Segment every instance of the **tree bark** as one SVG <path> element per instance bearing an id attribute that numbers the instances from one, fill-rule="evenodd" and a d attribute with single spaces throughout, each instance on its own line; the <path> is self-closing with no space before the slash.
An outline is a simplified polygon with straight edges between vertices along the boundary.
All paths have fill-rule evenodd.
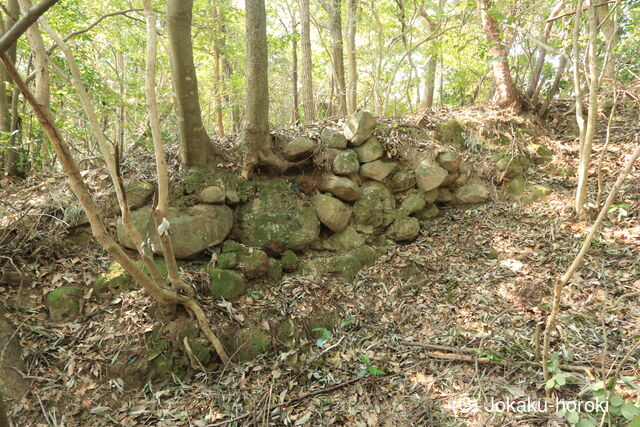
<path id="1" fill-rule="evenodd" d="M 507 50 L 502 40 L 501 33 L 497 23 L 491 15 L 491 8 L 492 4 L 491 0 L 478 0 L 477 3 L 485 33 L 490 44 L 490 53 L 492 57 L 492 62 L 495 85 L 497 104 L 501 107 L 510 107 L 519 113 L 523 107 L 516 87 L 513 81 L 509 67 Z"/>
<path id="2" fill-rule="evenodd" d="M 531 79 L 528 87 L 526 93 L 527 98 L 531 99 L 533 98 L 539 84 L 540 77 L 546 56 L 547 50 L 541 47 L 538 47 L 538 54 L 535 65 L 532 71 Z M 542 36 L 541 41 L 546 44 L 549 38 L 554 21 L 550 21 L 546 20 Z M 556 16 L 560 10 L 564 7 L 564 3 L 560 1 L 553 9 L 551 13 L 551 17 Z"/>
<path id="3" fill-rule="evenodd" d="M 348 77 L 346 87 L 346 93 L 347 113 L 353 113 L 357 108 L 357 79 L 358 81 L 357 70 L 356 41 L 357 7 L 357 0 L 346 0 L 346 42 L 348 70 Z"/>
<path id="4" fill-rule="evenodd" d="M 299 112 L 298 79 L 298 65 L 297 44 L 296 29 L 297 25 L 295 22 L 295 17 L 292 15 L 292 32 L 291 49 L 292 61 L 291 70 L 292 92 L 292 110 L 291 121 L 292 125 L 297 125 L 300 123 Z"/>
<path id="5" fill-rule="evenodd" d="M 13 132 L 12 124 L 16 118 L 12 112 L 13 108 L 9 109 L 12 105 L 7 94 L 8 85 L 11 81 L 4 68 L 0 67 L 0 130 L 4 133 L 3 138 L 8 138 L 8 147 L 5 158 L 4 171 L 7 176 L 17 176 L 19 173 L 19 153 L 15 146 L 19 141 Z M 10 0 L 7 4 L 8 13 L 4 22 L 3 34 L 15 24 L 15 20 L 20 14 L 20 8 L 17 0 Z M 15 62 L 16 56 L 16 44 L 14 43 L 8 47 L 7 52 L 11 60 Z"/>
<path id="6" fill-rule="evenodd" d="M 222 137 L 225 135 L 223 116 L 223 98 L 222 91 L 223 85 L 221 67 L 221 51 L 220 47 L 221 43 L 221 37 L 224 37 L 224 33 L 221 30 L 221 20 L 218 6 L 214 6 L 214 16 L 216 31 L 219 35 L 215 38 L 213 49 L 214 69 L 215 91 L 215 102 L 216 118 L 218 131 L 218 135 Z"/>
<path id="7" fill-rule="evenodd" d="M 596 6 L 590 3 L 588 11 L 589 43 L 588 51 L 589 57 L 590 82 L 589 89 L 589 101 L 586 124 L 583 138 L 581 138 L 579 156 L 578 179 L 575 202 L 576 213 L 580 216 L 584 216 L 585 212 L 585 205 L 587 202 L 587 187 L 589 170 L 591 159 L 592 144 L 595 134 L 598 110 L 599 74 L 599 69 L 597 55 L 598 25 Z M 578 62 L 578 58 L 574 56 L 574 61 Z M 575 17 L 579 17 L 578 12 Z M 579 24 L 578 20 L 575 24 Z"/>
<path id="8" fill-rule="evenodd" d="M 196 72 L 194 62 L 191 35 L 192 14 L 193 0 L 167 0 L 167 22 L 172 81 L 176 106 L 180 144 L 180 159 L 183 166 L 205 166 L 207 162 L 207 157 L 210 141 L 202 121 Z"/>
<path id="9" fill-rule="evenodd" d="M 309 0 L 298 0 L 300 15 L 301 32 L 300 36 L 301 52 L 301 62 L 302 100 L 305 122 L 309 123 L 315 121 L 315 107 L 313 89 L 312 66 L 311 44 L 310 33 L 310 13 Z"/>
<path id="10" fill-rule="evenodd" d="M 287 169 L 287 162 L 281 159 L 273 153 L 271 137 L 269 131 L 268 59 L 268 51 L 266 29 L 266 23 L 265 0 L 245 0 L 245 11 L 247 66 L 246 74 L 247 78 L 246 120 L 243 137 L 243 143 L 245 151 L 244 156 L 243 177 L 250 178 L 258 167 L 263 166 L 271 173 L 279 173 Z"/>
<path id="11" fill-rule="evenodd" d="M 341 6 L 342 0 L 328 0 L 328 3 L 323 3 L 329 16 L 330 24 L 329 23 L 331 40 L 332 62 L 333 73 L 335 78 L 336 92 L 338 103 L 338 114 L 346 114 L 347 108 L 345 75 L 343 41 L 341 11 Z"/>

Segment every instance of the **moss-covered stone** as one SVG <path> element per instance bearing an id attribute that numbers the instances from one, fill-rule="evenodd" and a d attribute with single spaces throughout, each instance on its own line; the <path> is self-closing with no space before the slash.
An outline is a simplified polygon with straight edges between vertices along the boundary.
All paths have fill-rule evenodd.
<path id="1" fill-rule="evenodd" d="M 165 259 L 160 257 L 154 257 L 154 262 L 158 268 L 161 274 L 164 278 L 168 278 L 168 268 Z M 149 274 L 149 272 L 147 268 L 142 261 L 139 261 L 138 264 L 142 270 L 145 274 Z"/>
<path id="2" fill-rule="evenodd" d="M 517 176 L 512 179 L 506 187 L 506 191 L 509 195 L 514 196 L 518 196 L 525 192 L 525 179 L 521 176 Z"/>
<path id="3" fill-rule="evenodd" d="M 268 279 L 276 282 L 282 279 L 283 271 L 281 263 L 277 260 L 273 258 L 269 258 L 269 266 L 267 274 Z"/>
<path id="4" fill-rule="evenodd" d="M 270 345 L 270 337 L 264 332 L 258 328 L 253 327 L 239 329 L 231 338 L 227 340 L 227 345 L 229 348 L 229 354 L 233 355 L 233 359 L 239 362 L 244 362 L 252 360 L 266 352 Z"/>
<path id="5" fill-rule="evenodd" d="M 283 253 L 286 249 L 301 250 L 307 247 L 319 236 L 320 224 L 314 208 L 311 203 L 301 198 L 288 184 L 270 181 L 261 184 L 258 196 L 250 203 L 239 210 L 239 219 L 238 236 L 243 243 L 249 246 L 266 249 L 269 253 Z"/>
<path id="6" fill-rule="evenodd" d="M 335 330 L 340 321 L 340 317 L 336 311 L 318 308 L 308 315 L 308 316 L 305 320 L 305 326 L 311 339 L 320 339 L 324 334 L 324 330 L 331 332 Z"/>
<path id="7" fill-rule="evenodd" d="M 553 152 L 543 144 L 534 143 L 532 142 L 527 145 L 528 149 L 535 154 L 534 159 L 536 163 L 541 164 L 545 164 L 549 162 L 553 159 Z"/>
<path id="8" fill-rule="evenodd" d="M 227 270 L 216 268 L 208 270 L 210 278 L 210 293 L 213 298 L 223 298 L 229 300 L 231 300 L 243 295 L 246 289 L 246 284 L 243 275 L 238 272 L 231 270 Z"/>
<path id="9" fill-rule="evenodd" d="M 374 250 L 367 246 L 362 246 L 359 248 L 355 249 L 344 255 L 340 255 L 331 257 L 326 260 L 326 271 L 346 281 L 352 281 L 363 267 L 371 265 L 375 262 L 376 254 Z"/>
<path id="10" fill-rule="evenodd" d="M 368 233 L 373 233 L 380 234 L 393 220 L 396 213 L 396 206 L 395 201 L 391 193 L 384 185 L 372 182 L 363 186 L 361 198 L 353 206 L 354 224 L 357 231 Z"/>
<path id="11" fill-rule="evenodd" d="M 241 259 L 241 255 L 236 252 L 225 252 L 218 254 L 217 262 L 217 266 L 222 269 L 233 269 L 239 266 Z"/>
<path id="12" fill-rule="evenodd" d="M 283 270 L 287 272 L 295 271 L 298 266 L 298 256 L 292 250 L 286 250 L 283 254 L 280 260 L 281 265 Z"/>
<path id="13" fill-rule="evenodd" d="M 422 221 L 430 219 L 435 217 L 439 215 L 439 210 L 436 205 L 432 204 L 430 205 L 429 205 L 419 212 L 415 214 L 415 217 Z"/>
<path id="14" fill-rule="evenodd" d="M 255 279 L 263 277 L 269 272 L 269 257 L 264 251 L 260 250 L 255 250 L 248 256 L 243 259 L 241 263 L 241 268 L 245 275 L 247 279 Z"/>
<path id="15" fill-rule="evenodd" d="M 493 156 L 494 161 L 498 170 L 501 171 L 505 178 L 510 179 L 519 176 L 523 176 L 529 166 L 529 162 L 527 158 L 521 155 L 515 156 L 511 156 L 503 152 L 496 152 Z"/>
<path id="16" fill-rule="evenodd" d="M 176 186 L 172 188 L 172 199 L 176 206 L 185 206 L 194 201 L 198 193 L 208 186 L 217 186 L 226 190 L 235 192 L 239 197 L 240 201 L 246 201 L 251 193 L 251 187 L 245 179 L 239 174 L 231 170 L 220 168 L 201 168 L 195 167 L 187 170 L 181 181 Z"/>
<path id="17" fill-rule="evenodd" d="M 393 240 L 397 242 L 410 241 L 415 240 L 420 232 L 420 224 L 418 219 L 413 217 L 397 217 L 387 230 L 386 235 Z"/>
<path id="18" fill-rule="evenodd" d="M 83 296 L 83 289 L 79 287 L 65 286 L 54 290 L 47 294 L 45 301 L 49 311 L 49 316 L 52 321 L 70 321 L 76 319 L 80 312 L 80 302 Z"/>
<path id="19" fill-rule="evenodd" d="M 242 244 L 232 240 L 226 240 L 223 244 L 221 251 L 221 253 L 237 253 L 241 256 L 246 256 L 249 252 L 248 248 L 243 245 Z"/>
<path id="20" fill-rule="evenodd" d="M 134 281 L 132 277 L 121 265 L 116 262 L 114 262 L 109 268 L 94 281 L 93 289 L 97 297 L 104 298 L 132 290 L 134 286 Z"/>
<path id="21" fill-rule="evenodd" d="M 341 232 L 332 234 L 332 235 L 322 242 L 320 248 L 322 249 L 336 251 L 346 251 L 357 248 L 365 244 L 365 239 L 352 227 L 350 226 Z"/>
<path id="22" fill-rule="evenodd" d="M 457 120 L 451 119 L 445 122 L 439 123 L 437 127 L 436 137 L 441 143 L 450 145 L 456 148 L 462 148 L 464 143 L 464 137 L 463 133 L 464 129 L 460 123 Z"/>

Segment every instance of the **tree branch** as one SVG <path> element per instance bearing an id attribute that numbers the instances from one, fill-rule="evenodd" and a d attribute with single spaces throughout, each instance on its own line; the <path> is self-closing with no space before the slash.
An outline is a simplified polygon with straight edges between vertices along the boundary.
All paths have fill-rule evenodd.
<path id="1" fill-rule="evenodd" d="M 0 38 L 0 54 L 4 53 L 9 47 L 15 43 L 22 34 L 42 16 L 45 12 L 60 0 L 43 0 L 38 4 L 31 8 Z"/>

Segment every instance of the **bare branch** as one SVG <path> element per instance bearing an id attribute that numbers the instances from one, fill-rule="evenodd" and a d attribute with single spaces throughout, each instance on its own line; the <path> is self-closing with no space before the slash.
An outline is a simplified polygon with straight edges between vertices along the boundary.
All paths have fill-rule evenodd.
<path id="1" fill-rule="evenodd" d="M 0 54 L 4 53 L 9 47 L 15 43 L 22 34 L 42 16 L 45 12 L 60 0 L 43 0 L 38 4 L 31 8 L 6 32 L 0 38 Z"/>

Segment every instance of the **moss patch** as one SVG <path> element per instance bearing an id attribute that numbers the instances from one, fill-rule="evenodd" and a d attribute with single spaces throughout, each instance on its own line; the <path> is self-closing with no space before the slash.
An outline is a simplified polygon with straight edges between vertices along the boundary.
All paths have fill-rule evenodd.
<path id="1" fill-rule="evenodd" d="M 445 122 L 438 124 L 437 128 L 436 137 L 441 143 L 450 145 L 456 148 L 462 148 L 464 142 L 464 138 L 463 133 L 464 129 L 460 123 L 454 119 L 450 119 Z"/>
<path id="2" fill-rule="evenodd" d="M 233 359 L 239 362 L 244 362 L 252 360 L 267 350 L 271 343 L 269 336 L 264 332 L 258 328 L 254 327 L 240 329 L 226 340 L 229 354 L 232 355 Z"/>
<path id="3" fill-rule="evenodd" d="M 244 294 L 246 287 L 245 278 L 237 271 L 214 268 L 208 270 L 210 278 L 210 293 L 213 298 L 223 298 L 229 300 L 234 299 Z"/>
<path id="4" fill-rule="evenodd" d="M 82 288 L 78 287 L 67 286 L 56 289 L 50 292 L 46 298 L 46 304 L 49 310 L 50 318 L 53 321 L 69 321 L 74 319 L 80 314 L 80 302 L 84 293 Z"/>
<path id="5" fill-rule="evenodd" d="M 132 277 L 121 265 L 116 262 L 114 262 L 107 270 L 96 279 L 93 286 L 94 292 L 99 298 L 104 298 L 132 290 L 134 287 L 134 281 Z"/>

